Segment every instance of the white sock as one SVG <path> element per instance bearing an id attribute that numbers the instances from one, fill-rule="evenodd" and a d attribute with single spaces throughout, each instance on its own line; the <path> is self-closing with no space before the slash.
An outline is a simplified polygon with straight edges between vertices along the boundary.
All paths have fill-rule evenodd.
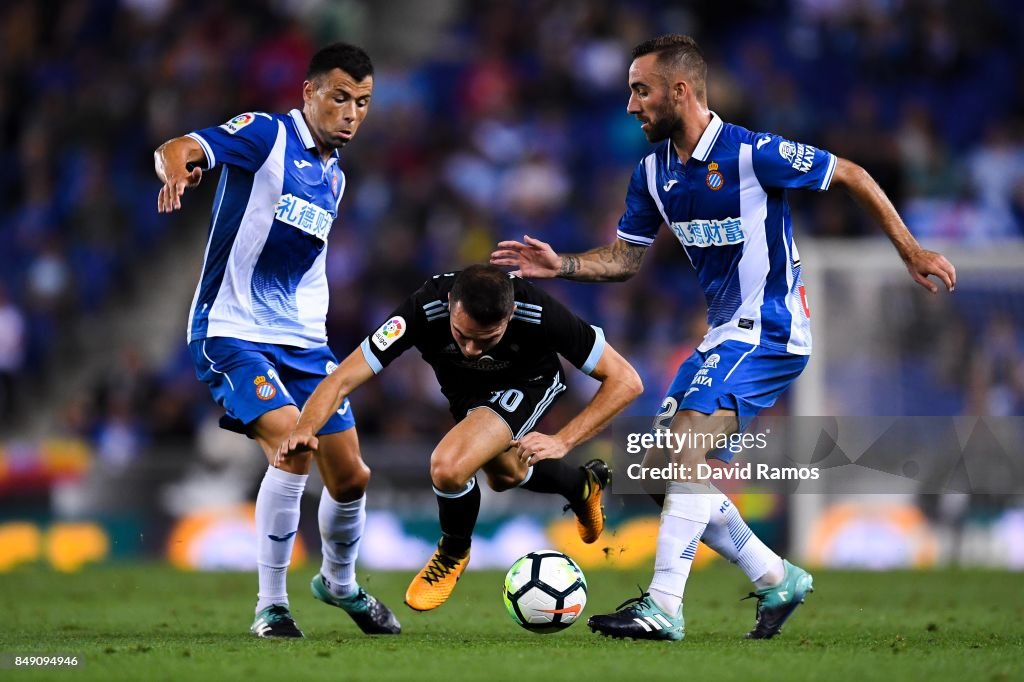
<path id="1" fill-rule="evenodd" d="M 327 586 L 331 593 L 339 598 L 354 593 L 357 587 L 355 576 L 355 564 L 366 518 L 365 507 L 366 495 L 362 496 L 356 500 L 348 502 L 336 502 L 324 486 L 321 496 L 318 512 L 319 529 L 322 541 L 322 556 L 321 574 L 327 581 Z"/>
<path id="2" fill-rule="evenodd" d="M 781 557 L 771 550 L 754 534 L 739 514 L 738 510 L 724 494 L 718 492 L 711 496 L 711 506 L 710 519 L 703 536 L 702 541 L 730 562 L 738 565 L 759 590 L 776 585 L 784 578 L 784 567 Z"/>
<path id="3" fill-rule="evenodd" d="M 273 604 L 288 605 L 286 576 L 299 523 L 300 501 L 308 476 L 294 474 L 269 466 L 260 487 L 256 502 L 257 558 L 259 581 L 259 589 L 256 613 Z M 281 539 L 273 541 L 272 536 Z"/>
<path id="4" fill-rule="evenodd" d="M 673 482 L 668 484 L 658 534 L 654 576 L 649 588 L 650 596 L 662 610 L 674 616 L 680 612 L 685 585 L 699 541 L 709 521 L 712 496 L 709 487 L 703 484 L 690 482 L 686 483 Z"/>

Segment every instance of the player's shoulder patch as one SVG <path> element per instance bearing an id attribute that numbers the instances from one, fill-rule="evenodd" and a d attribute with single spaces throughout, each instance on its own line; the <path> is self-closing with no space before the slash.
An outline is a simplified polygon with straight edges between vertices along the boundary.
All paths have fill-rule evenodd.
<path id="1" fill-rule="evenodd" d="M 802 173 L 807 173 L 812 167 L 817 149 L 810 145 L 794 142 L 786 139 L 782 139 L 779 144 L 778 153 L 795 170 Z"/>
<path id="2" fill-rule="evenodd" d="M 406 333 L 408 326 L 405 320 L 402 316 L 394 316 L 386 322 L 372 334 L 371 338 L 374 345 L 381 351 L 385 351 Z"/>
<path id="3" fill-rule="evenodd" d="M 220 128 L 233 135 L 242 129 L 250 125 L 256 120 L 257 116 L 261 116 L 271 120 L 274 120 L 270 115 L 262 112 L 247 112 L 238 115 L 220 126 Z"/>

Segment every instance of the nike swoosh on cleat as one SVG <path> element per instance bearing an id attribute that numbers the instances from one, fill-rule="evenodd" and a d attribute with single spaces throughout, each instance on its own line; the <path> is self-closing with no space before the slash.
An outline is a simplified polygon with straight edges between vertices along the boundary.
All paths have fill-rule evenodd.
<path id="1" fill-rule="evenodd" d="M 336 544 L 342 547 L 351 547 L 362 538 L 360 536 L 349 542 L 345 542 L 337 541 Z"/>
<path id="2" fill-rule="evenodd" d="M 577 604 L 561 609 L 553 609 L 549 610 L 543 609 L 539 609 L 537 610 L 544 613 L 557 614 L 571 613 L 574 615 L 578 616 L 581 611 L 583 607 L 579 604 Z"/>
<path id="3" fill-rule="evenodd" d="M 276 542 L 283 542 L 289 539 L 295 535 L 297 531 L 292 531 L 283 536 L 277 536 L 272 534 L 268 534 L 268 538 Z"/>

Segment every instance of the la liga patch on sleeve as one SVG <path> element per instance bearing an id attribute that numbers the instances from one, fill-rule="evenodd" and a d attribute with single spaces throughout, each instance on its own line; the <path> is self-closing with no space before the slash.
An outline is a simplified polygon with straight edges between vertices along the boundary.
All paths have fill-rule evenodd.
<path id="1" fill-rule="evenodd" d="M 224 130 L 233 135 L 243 128 L 251 124 L 255 119 L 255 115 L 252 113 L 243 113 L 233 118 L 220 126 Z"/>
<path id="2" fill-rule="evenodd" d="M 403 336 L 407 328 L 406 322 L 402 316 L 395 316 L 387 321 L 377 330 L 372 334 L 371 338 L 373 343 L 380 351 L 384 351 L 396 341 Z"/>

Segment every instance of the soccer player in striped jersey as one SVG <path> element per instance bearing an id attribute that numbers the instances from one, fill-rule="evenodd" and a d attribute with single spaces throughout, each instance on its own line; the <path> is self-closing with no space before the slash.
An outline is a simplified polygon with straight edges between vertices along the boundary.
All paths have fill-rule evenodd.
<path id="1" fill-rule="evenodd" d="M 641 380 L 631 365 L 606 343 L 602 329 L 587 324 L 542 290 L 491 265 L 473 265 L 460 272 L 436 275 L 415 292 L 326 379 L 307 401 L 295 430 L 280 447 L 281 460 L 299 457 L 317 448 L 316 432 L 356 388 L 413 346 L 432 367 L 457 423 L 431 453 L 430 474 L 437 499 L 442 536 L 435 553 L 407 588 L 405 604 L 418 611 L 435 609 L 447 600 L 468 563 L 472 535 L 481 502 L 475 474 L 481 469 L 495 491 L 518 487 L 537 492 L 562 494 L 577 516 L 577 529 L 584 542 L 595 543 L 604 528 L 601 494 L 610 477 L 606 463 L 596 459 L 576 468 L 560 460 L 574 447 L 594 435 L 642 391 Z M 585 408 L 552 436 L 536 431 L 535 426 L 567 388 L 558 355 L 602 383 Z"/>
<path id="2" fill-rule="evenodd" d="M 299 523 L 301 497 L 313 458 L 324 482 L 318 514 L 324 561 L 311 586 L 316 599 L 345 610 L 367 634 L 398 634 L 401 628 L 391 611 L 357 584 L 354 567 L 365 521 L 365 491 L 370 474 L 360 455 L 352 409 L 347 402 L 334 411 L 319 431 L 319 447 L 274 465 L 275 453 L 296 422 L 300 408 L 322 378 L 338 366 L 326 342 L 325 322 L 328 305 L 328 287 L 325 271 L 326 246 L 347 181 L 339 166 L 340 150 L 354 137 L 367 113 L 373 89 L 373 66 L 367 54 L 357 47 L 337 42 L 320 50 L 312 58 L 302 90 L 303 107 L 284 114 L 243 113 L 222 124 L 167 141 L 155 153 L 156 171 L 163 184 L 158 197 L 159 212 L 177 211 L 184 189 L 198 185 L 205 171 L 221 167 L 201 277 L 191 306 L 187 337 L 197 374 L 226 412 L 220 425 L 257 440 L 270 462 L 257 496 L 256 513 L 259 590 L 252 633 L 260 637 L 302 637 L 289 609 L 285 577 Z"/>
<path id="3" fill-rule="evenodd" d="M 808 300 L 801 277 L 802 263 L 794 241 L 786 189 L 824 190 L 841 185 L 886 232 L 914 280 L 935 294 L 939 288 L 927 278 L 935 275 L 951 292 L 955 284 L 955 269 L 941 254 L 924 249 L 917 243 L 880 187 L 861 167 L 826 151 L 770 133 L 759 133 L 725 122 L 707 107 L 705 60 L 696 42 L 689 36 L 668 35 L 637 45 L 629 71 L 630 95 L 627 112 L 637 117 L 648 140 L 660 144 L 635 167 L 614 243 L 584 253 L 558 256 L 547 243 L 531 238 L 500 242 L 490 262 L 515 267 L 523 277 L 560 277 L 580 281 L 622 281 L 635 274 L 662 224 L 667 225 L 696 271 L 707 300 L 709 331 L 692 356 L 682 364 L 664 399 L 661 414 L 675 433 L 731 433 L 743 429 L 760 410 L 770 407 L 804 369 L 811 350 Z M 752 534 L 730 501 L 709 483 L 689 480 L 669 482 L 664 499 L 653 579 L 647 592 L 623 605 L 616 613 L 591 617 L 588 625 L 599 633 L 617 637 L 678 640 L 684 636 L 682 597 L 694 552 L 700 539 L 743 569 L 756 588 L 757 621 L 748 638 L 772 638 L 811 588 L 811 575 L 779 557 Z M 711 453 L 701 447 L 673 454 L 673 462 L 693 470 Z"/>

